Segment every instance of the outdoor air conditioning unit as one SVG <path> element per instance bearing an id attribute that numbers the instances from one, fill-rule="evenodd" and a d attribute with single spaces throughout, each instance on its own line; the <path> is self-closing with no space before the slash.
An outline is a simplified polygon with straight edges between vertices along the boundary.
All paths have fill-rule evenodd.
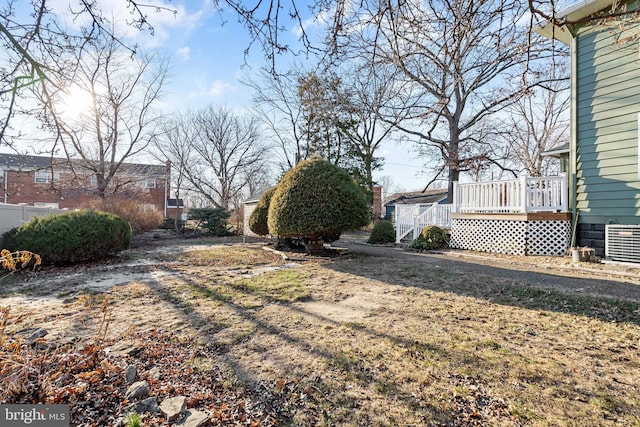
<path id="1" fill-rule="evenodd" d="M 640 225 L 607 224 L 605 227 L 605 255 L 607 259 L 618 261 L 640 263 Z"/>

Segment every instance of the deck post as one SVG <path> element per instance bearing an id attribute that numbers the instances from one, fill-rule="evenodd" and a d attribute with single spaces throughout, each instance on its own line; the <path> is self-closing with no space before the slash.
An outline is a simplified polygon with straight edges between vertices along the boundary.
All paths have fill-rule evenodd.
<path id="1" fill-rule="evenodd" d="M 528 197 L 530 196 L 528 187 L 527 176 L 521 176 L 520 179 L 520 196 L 521 194 L 520 200 L 521 206 L 520 204 L 520 209 L 522 213 L 528 213 Z"/>
<path id="2" fill-rule="evenodd" d="M 452 204 L 452 212 L 458 212 L 458 208 L 459 202 L 458 198 L 459 196 L 458 181 L 454 181 L 453 184 L 453 193 L 452 198 L 454 199 L 449 202 Z"/>
<path id="3" fill-rule="evenodd" d="M 567 175 L 566 173 L 562 173 L 561 175 L 560 173 L 561 179 L 561 187 L 560 191 L 561 203 L 561 212 L 567 212 L 568 210 L 568 194 Z"/>

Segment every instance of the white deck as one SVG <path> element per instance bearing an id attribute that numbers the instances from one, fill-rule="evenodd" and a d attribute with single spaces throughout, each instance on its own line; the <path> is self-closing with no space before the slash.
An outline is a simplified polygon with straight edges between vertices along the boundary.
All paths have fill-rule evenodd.
<path id="1" fill-rule="evenodd" d="M 451 229 L 451 213 L 491 213 L 518 214 L 542 212 L 568 212 L 568 190 L 566 176 L 562 175 L 555 177 L 523 177 L 518 179 L 473 183 L 454 183 L 453 204 L 432 204 L 396 205 L 396 242 L 400 243 L 405 237 L 417 238 L 423 228 L 430 225 L 435 225 L 445 229 Z"/>

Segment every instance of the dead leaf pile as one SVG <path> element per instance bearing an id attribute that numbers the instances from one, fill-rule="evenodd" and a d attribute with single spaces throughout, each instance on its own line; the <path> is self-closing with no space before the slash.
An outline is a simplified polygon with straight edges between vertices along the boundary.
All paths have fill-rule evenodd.
<path id="1" fill-rule="evenodd" d="M 164 399 L 180 395 L 187 397 L 187 407 L 207 412 L 213 426 L 275 426 L 290 423 L 294 416 L 309 425 L 315 425 L 317 418 L 312 390 L 303 388 L 294 382 L 283 379 L 270 383 L 262 381 L 249 384 L 239 384 L 213 361 L 220 360 L 222 350 L 210 345 L 201 345 L 191 339 L 179 338 L 171 334 L 154 331 L 145 335 L 136 335 L 131 341 L 133 350 L 128 355 L 114 354 L 108 350 L 122 343 L 114 340 L 95 344 L 71 344 L 52 347 L 42 338 L 30 344 L 17 340 L 4 346 L 0 371 L 3 385 L 11 385 L 0 390 L 0 403 L 28 404 L 43 403 L 69 404 L 72 426 L 95 426 L 114 425 L 118 419 L 133 411 L 136 403 L 125 400 L 126 389 L 125 370 L 128 365 L 135 365 L 138 373 L 136 380 L 147 380 L 150 386 L 150 394 L 160 402 Z M 168 423 L 161 413 L 139 413 L 144 426 L 164 426 Z M 148 373 L 153 369 L 161 374 L 154 377 Z"/>

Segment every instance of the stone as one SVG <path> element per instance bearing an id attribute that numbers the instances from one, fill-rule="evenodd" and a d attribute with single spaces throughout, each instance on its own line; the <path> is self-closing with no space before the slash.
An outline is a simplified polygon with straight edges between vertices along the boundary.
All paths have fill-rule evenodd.
<path id="1" fill-rule="evenodd" d="M 149 379 L 156 380 L 160 380 L 161 376 L 161 372 L 159 368 L 157 367 L 155 367 L 150 370 L 149 369 L 148 375 Z"/>
<path id="2" fill-rule="evenodd" d="M 149 395 L 149 385 L 147 381 L 139 381 L 134 383 L 128 387 L 125 394 L 125 398 L 129 401 L 136 401 L 145 398 Z"/>
<path id="3" fill-rule="evenodd" d="M 27 344 L 31 345 L 40 338 L 42 338 L 48 334 L 48 331 L 42 328 L 30 328 L 19 331 L 17 334 L 23 336 Z"/>
<path id="4" fill-rule="evenodd" d="M 160 404 L 159 408 L 166 418 L 169 423 L 174 421 L 185 411 L 186 405 L 186 396 L 178 396 L 163 400 Z"/>
<path id="5" fill-rule="evenodd" d="M 137 372 L 136 367 L 133 365 L 128 365 L 125 370 L 125 379 L 127 384 L 128 384 L 132 383 L 135 379 Z"/>
<path id="6" fill-rule="evenodd" d="M 173 425 L 176 427 L 200 427 L 204 426 L 208 424 L 210 420 L 209 416 L 205 412 L 194 410 L 187 410 L 184 417 L 178 422 Z"/>
<path id="7" fill-rule="evenodd" d="M 132 405 L 132 409 L 138 414 L 146 412 L 155 413 L 159 412 L 159 408 L 158 403 L 156 397 L 149 397 L 142 400 Z"/>
<path id="8" fill-rule="evenodd" d="M 141 346 L 137 344 L 134 344 L 123 342 L 106 349 L 105 350 L 109 356 L 118 357 L 133 356 L 141 351 Z"/>

